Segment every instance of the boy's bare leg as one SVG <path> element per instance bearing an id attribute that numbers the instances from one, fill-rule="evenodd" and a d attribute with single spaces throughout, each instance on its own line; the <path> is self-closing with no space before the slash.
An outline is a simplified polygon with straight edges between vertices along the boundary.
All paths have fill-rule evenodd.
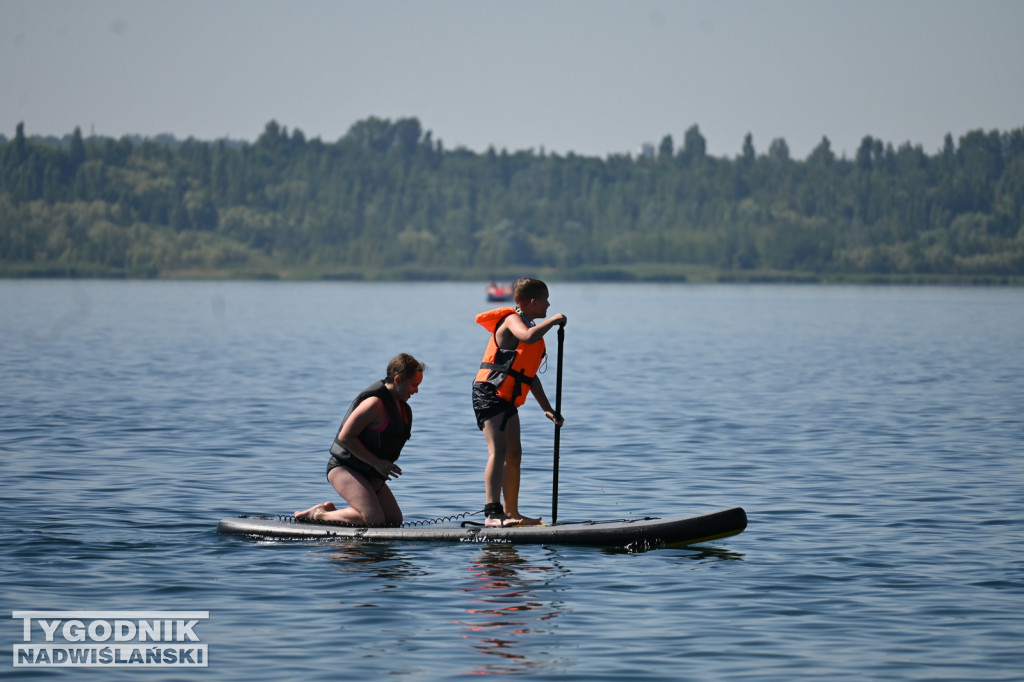
<path id="1" fill-rule="evenodd" d="M 488 459 L 485 471 L 485 495 L 487 503 L 500 503 L 505 463 L 506 442 L 500 429 L 502 416 L 498 415 L 485 422 L 483 430 L 488 448 Z"/>
<path id="2" fill-rule="evenodd" d="M 518 434 L 518 416 L 511 417 L 506 425 L 506 431 L 501 430 L 501 425 L 504 415 L 497 415 L 484 422 L 483 430 L 488 446 L 488 460 L 485 471 L 485 488 L 486 504 L 501 504 L 501 497 L 505 475 L 507 444 L 506 432 L 514 420 Z M 489 516 L 488 525 L 518 525 L 522 521 L 507 519 L 505 513 L 498 516 Z"/>
<path id="3" fill-rule="evenodd" d="M 504 497 L 504 511 L 509 520 L 518 521 L 519 525 L 537 525 L 541 523 L 541 518 L 533 518 L 522 515 L 518 509 L 518 502 L 520 489 L 522 452 L 519 416 L 515 415 L 508 421 L 504 435 L 505 451 L 502 490 Z"/>

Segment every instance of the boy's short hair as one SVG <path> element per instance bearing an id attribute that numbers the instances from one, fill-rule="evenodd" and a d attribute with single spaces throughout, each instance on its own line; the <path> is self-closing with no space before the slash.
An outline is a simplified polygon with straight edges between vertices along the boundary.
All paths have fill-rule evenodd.
<path id="1" fill-rule="evenodd" d="M 513 295 L 516 302 L 520 303 L 528 301 L 532 299 L 538 299 L 547 297 L 549 293 L 546 284 L 541 280 L 530 278 L 521 278 L 515 284 L 513 290 Z"/>

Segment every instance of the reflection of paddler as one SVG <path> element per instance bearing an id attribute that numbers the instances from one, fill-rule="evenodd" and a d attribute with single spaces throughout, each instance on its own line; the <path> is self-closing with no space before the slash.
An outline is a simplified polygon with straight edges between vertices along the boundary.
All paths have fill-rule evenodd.
<path id="1" fill-rule="evenodd" d="M 469 580 L 461 590 L 467 594 L 470 608 L 466 608 L 466 619 L 462 621 L 474 643 L 475 650 L 490 657 L 475 666 L 477 673 L 510 675 L 533 671 L 555 661 L 545 643 L 553 625 L 548 622 L 561 614 L 563 602 L 546 600 L 533 586 L 546 584 L 563 574 L 556 565 L 535 564 L 522 557 L 513 545 L 487 545 L 469 567 Z"/>
<path id="2" fill-rule="evenodd" d="M 563 421 L 554 411 L 545 394 L 537 373 L 545 355 L 544 335 L 552 328 L 566 323 L 566 317 L 560 313 L 535 324 L 534 319 L 543 318 L 549 307 L 547 286 L 540 280 L 525 278 L 515 283 L 514 294 L 518 309 L 500 308 L 482 313 L 476 319 L 491 335 L 473 386 L 473 403 L 479 428 L 484 432 L 488 447 L 488 461 L 485 474 L 486 526 L 497 526 L 540 523 L 540 519 L 525 517 L 518 511 L 518 503 L 522 452 L 518 407 L 524 404 L 527 394 L 532 393 L 547 418 L 560 425 Z M 504 506 L 500 501 L 504 493 Z"/>
<path id="3" fill-rule="evenodd" d="M 330 500 L 294 515 L 301 520 L 334 521 L 363 526 L 400 525 L 403 518 L 401 510 L 386 482 L 391 478 L 401 475 L 402 471 L 395 463 L 411 434 L 412 412 L 407 402 L 418 390 L 425 366 L 410 355 L 402 353 L 388 364 L 386 378 L 373 384 L 359 394 L 350 406 L 332 446 L 327 469 L 328 480 L 338 493 L 351 506 L 338 510 Z"/>

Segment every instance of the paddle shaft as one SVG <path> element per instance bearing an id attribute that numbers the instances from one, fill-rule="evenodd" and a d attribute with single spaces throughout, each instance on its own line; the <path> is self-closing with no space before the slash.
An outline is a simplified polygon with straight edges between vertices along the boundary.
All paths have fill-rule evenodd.
<path id="1" fill-rule="evenodd" d="M 559 468 L 560 424 L 556 421 L 554 439 L 552 501 L 552 524 L 557 523 L 557 512 Z M 559 325 L 557 334 L 558 344 L 558 356 L 556 372 L 556 399 L 555 410 L 556 420 L 561 419 L 562 368 L 564 341 L 564 325 Z"/>

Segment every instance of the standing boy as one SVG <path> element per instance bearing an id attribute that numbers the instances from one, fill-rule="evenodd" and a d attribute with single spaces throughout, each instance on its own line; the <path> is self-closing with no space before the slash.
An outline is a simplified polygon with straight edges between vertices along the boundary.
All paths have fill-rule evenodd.
<path id="1" fill-rule="evenodd" d="M 477 315 L 476 321 L 492 333 L 473 386 L 473 404 L 478 426 L 484 433 L 488 447 L 488 460 L 485 472 L 486 526 L 537 525 L 542 519 L 525 517 L 519 512 L 518 505 L 522 452 L 518 409 L 531 391 L 546 417 L 560 427 L 563 419 L 555 413 L 545 394 L 537 373 L 545 356 L 544 335 L 556 325 L 566 325 L 567 317 L 560 313 L 537 323 L 533 321 L 546 315 L 549 306 L 547 285 L 540 280 L 524 278 L 516 282 L 513 293 L 517 308 L 498 308 Z M 504 507 L 500 501 L 504 493 Z"/>

